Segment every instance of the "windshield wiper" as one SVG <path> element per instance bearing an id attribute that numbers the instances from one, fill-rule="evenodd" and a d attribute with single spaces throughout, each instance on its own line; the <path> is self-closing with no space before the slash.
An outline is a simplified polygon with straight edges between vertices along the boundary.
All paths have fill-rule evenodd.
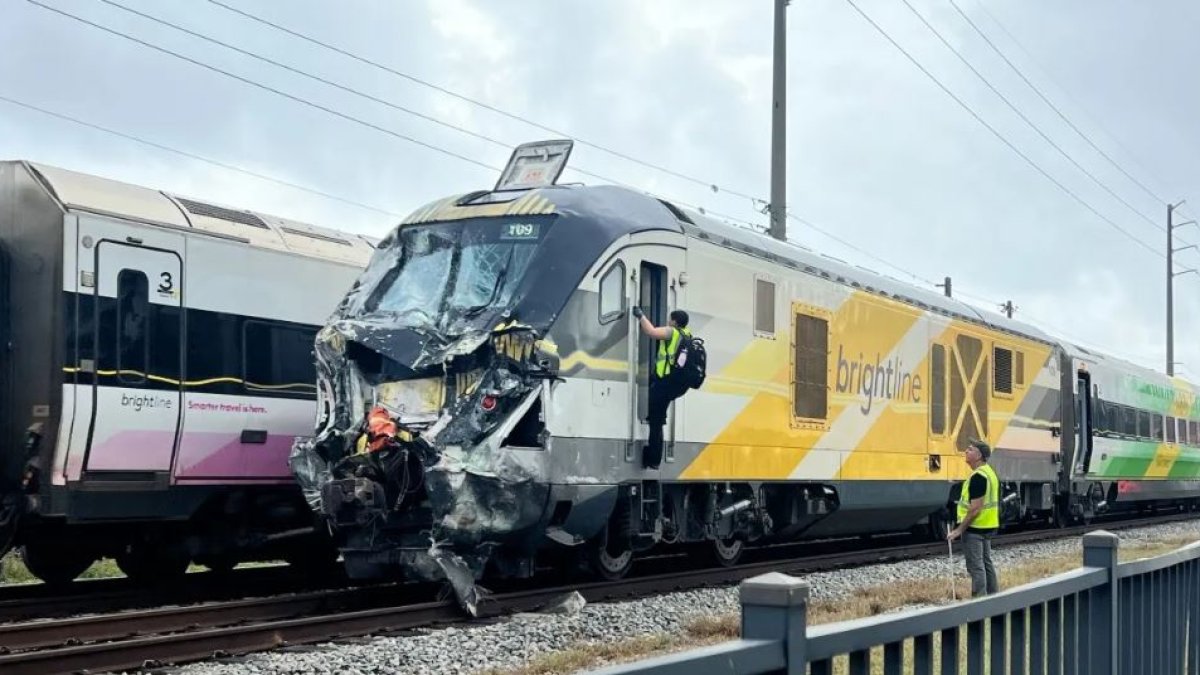
<path id="1" fill-rule="evenodd" d="M 419 314 L 427 320 L 425 321 L 430 323 L 433 321 L 433 317 L 425 310 L 417 307 L 411 307 L 395 312 L 391 312 L 397 317 L 402 317 L 411 314 Z"/>

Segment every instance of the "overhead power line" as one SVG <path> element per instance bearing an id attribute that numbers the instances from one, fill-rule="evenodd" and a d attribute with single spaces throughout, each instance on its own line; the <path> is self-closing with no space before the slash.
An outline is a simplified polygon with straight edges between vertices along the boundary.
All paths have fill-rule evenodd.
<path id="1" fill-rule="evenodd" d="M 378 97 L 221 41 L 162 19 L 127 7 L 112 0 L 98 0 L 101 2 L 159 24 L 308 78 L 434 123 L 444 127 L 484 141 L 510 151 L 514 146 L 501 140 L 423 114 Z M 300 103 L 306 104 L 342 118 L 365 125 L 373 129 L 426 147 L 499 173 L 501 169 L 468 157 L 387 129 L 334 109 L 282 91 L 254 80 L 237 75 L 211 65 L 109 28 L 45 5 L 35 0 L 28 0 L 33 4 L 46 8 L 105 31 L 202 67 Z M 607 176 L 576 166 L 567 168 L 579 174 L 632 189 L 638 188 Z"/>
<path id="2" fill-rule="evenodd" d="M 913 6 L 909 0 L 901 0 L 905 5 L 938 40 L 947 48 L 986 86 L 1004 102 L 1006 106 L 1016 114 L 1045 141 L 1096 184 L 1131 211 L 1161 231 L 1165 231 L 1164 227 L 1153 219 L 1147 216 L 1104 183 L 1068 153 L 1015 105 L 995 86 L 955 47 Z"/>
<path id="3" fill-rule="evenodd" d="M 981 0 L 977 3 L 980 8 L 991 20 L 1026 56 L 1036 66 L 1042 71 L 1073 104 L 1086 112 L 1086 108 L 1075 99 L 1066 88 L 1056 81 L 1046 68 L 1041 66 L 1035 57 L 1011 31 L 988 9 Z M 1104 127 L 1094 115 L 1089 115 L 1101 131 L 1137 163 L 1141 168 L 1149 173 L 1161 184 L 1166 184 L 1163 180 L 1142 164 L 1135 154 L 1127 147 L 1113 134 Z M 1164 204 L 1168 201 L 1161 197 L 1135 177 L 1124 171 L 1118 164 L 1120 170 L 1146 193 L 1159 202 Z"/>
<path id="4" fill-rule="evenodd" d="M 506 149 L 513 148 L 511 144 L 446 121 L 411 109 L 393 102 L 273 59 L 221 40 L 210 35 L 198 32 L 161 18 L 129 7 L 113 0 L 97 0 L 103 3 L 123 11 L 210 43 L 312 80 L 380 104 L 415 117 Z"/>
<path id="5" fill-rule="evenodd" d="M 580 144 L 619 158 L 710 189 L 715 192 L 724 192 L 734 196 L 765 203 L 762 198 L 729 188 L 638 158 L 603 145 L 551 127 L 521 115 L 516 114 L 381 63 L 371 59 L 315 38 L 310 35 L 287 27 L 218 0 L 207 0 L 212 4 L 256 22 L 393 75 L 495 113 L 509 119 L 523 123 L 546 132 L 571 139 Z"/>
<path id="6" fill-rule="evenodd" d="M 228 170 L 240 173 L 367 210 L 394 217 L 403 217 L 402 214 L 379 207 L 258 172 L 239 166 L 207 157 L 103 126 L 2 95 L 0 101 L 32 111 L 161 150 Z"/>
<path id="7" fill-rule="evenodd" d="M 1059 189 L 1110 226 L 1157 257 L 1166 259 L 1164 254 L 1137 237 L 1103 214 L 1073 191 L 1055 178 L 1011 142 L 964 101 L 945 85 L 864 11 L 859 6 L 854 0 L 845 1 L 915 66 L 1000 141 Z"/>
<path id="8" fill-rule="evenodd" d="M 83 24 L 195 65 L 302 104 L 362 125 L 385 134 L 408 141 L 435 151 L 492 171 L 499 171 L 499 168 L 491 166 L 477 160 L 378 126 L 355 117 L 249 79 L 229 72 L 203 62 L 96 23 L 62 10 L 47 5 L 37 0 L 28 0 L 31 4 L 56 13 Z M 224 168 L 299 189 L 333 199 L 390 215 L 398 215 L 393 212 L 375 207 L 286 181 L 190 153 L 134 136 L 113 130 L 12 99 L 0 97 L 4 101 L 49 115 L 167 151 L 208 163 Z M 902 268 L 896 266 L 836 236 L 795 214 L 789 213 L 788 217 L 803 223 L 807 226 L 861 254 L 899 271 L 917 280 L 932 285 L 930 281 Z M 917 62 L 884 31 L 859 9 L 851 0 L 847 0 L 895 46 L 948 94 L 971 112 L 983 125 L 998 135 L 996 131 L 977 115 Z M 763 226 L 725 214 L 709 210 L 679 200 L 671 199 L 678 203 L 706 213 L 757 229 L 762 229 Z M 572 169 L 578 173 L 591 176 L 614 183 L 624 185 L 618 181 L 579 169 Z M 1048 175 L 1050 180 L 1093 211 L 1088 205 Z M 759 202 L 764 201 L 759 198 L 729 190 L 723 191 Z M 1032 162 L 1002 137 L 999 137 L 1027 161 Z M 604 150 L 604 148 L 575 139 L 577 142 Z M 690 179 L 703 185 L 710 186 L 707 182 L 696 179 Z M 657 168 L 634 158 L 629 159 L 638 163 Z M 565 136 L 569 135 L 546 128 L 554 133 Z M 1100 214 L 1101 218 L 1114 225 Z M 213 0 L 208 0 L 216 4 L 222 4 Z M 110 5 L 117 6 L 116 3 L 109 2 Z M 1034 167 L 1041 171 L 1035 163 Z M 1054 330 L 1065 335 L 1062 331 Z"/>
<path id="9" fill-rule="evenodd" d="M 1119 163 L 1101 148 L 1073 122 L 1029 79 L 990 38 L 961 8 L 955 0 L 948 0 L 956 11 L 971 27 L 1025 84 L 1029 86 L 1046 105 L 1092 148 L 1127 178 L 1160 204 L 1166 202 L 1132 175 Z M 1158 228 L 1163 229 L 1157 222 Z"/>
<path id="10" fill-rule="evenodd" d="M 862 255 L 904 275 L 932 287 L 937 284 L 932 281 L 873 254 L 862 248 L 830 232 L 810 221 L 787 210 L 786 217 L 796 221 L 832 240 Z"/>
<path id="11" fill-rule="evenodd" d="M 31 4 L 71 19 L 75 21 L 208 70 L 231 78 L 253 87 L 263 90 L 396 138 L 494 172 L 499 173 L 501 169 L 483 162 L 433 144 L 425 142 L 299 96 L 294 95 L 254 80 L 236 74 L 103 25 L 91 21 L 61 9 L 47 5 L 37 0 L 26 0 Z"/>

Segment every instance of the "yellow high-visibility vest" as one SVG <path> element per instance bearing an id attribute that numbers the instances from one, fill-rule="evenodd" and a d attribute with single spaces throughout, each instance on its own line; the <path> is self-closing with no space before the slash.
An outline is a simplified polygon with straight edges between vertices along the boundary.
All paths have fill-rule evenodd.
<path id="1" fill-rule="evenodd" d="M 957 503 L 957 522 L 962 523 L 968 512 L 970 503 L 969 486 L 971 478 L 977 474 L 983 474 L 987 482 L 987 488 L 982 509 L 971 524 L 972 528 L 989 529 L 998 528 L 1000 523 L 999 490 L 999 480 L 997 475 L 990 465 L 985 463 L 975 470 L 962 485 L 959 501 Z"/>
<path id="2" fill-rule="evenodd" d="M 658 346 L 658 352 L 656 364 L 656 373 L 659 378 L 664 378 L 671 372 L 681 340 L 681 333 L 690 337 L 690 333 L 687 328 L 673 328 L 670 340 L 666 341 L 660 340 Z"/>

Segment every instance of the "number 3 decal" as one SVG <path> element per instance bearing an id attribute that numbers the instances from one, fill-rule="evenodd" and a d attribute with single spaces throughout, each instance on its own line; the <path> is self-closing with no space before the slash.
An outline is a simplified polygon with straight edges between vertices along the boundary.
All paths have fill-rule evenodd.
<path id="1" fill-rule="evenodd" d="M 167 272 L 160 273 L 161 282 L 157 290 L 162 293 L 170 293 L 174 287 L 171 273 Z"/>

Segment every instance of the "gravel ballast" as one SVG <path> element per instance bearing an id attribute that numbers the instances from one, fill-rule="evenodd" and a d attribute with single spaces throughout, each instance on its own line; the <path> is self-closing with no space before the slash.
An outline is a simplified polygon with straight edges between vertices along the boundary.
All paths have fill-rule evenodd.
<path id="1" fill-rule="evenodd" d="M 196 663 L 173 670 L 179 675 L 346 673 L 471 673 L 490 668 L 516 668 L 543 654 L 568 649 L 584 641 L 604 642 L 664 633 L 679 634 L 691 619 L 738 612 L 737 587 L 685 591 L 639 600 L 588 605 L 574 615 L 518 615 L 493 622 L 436 629 L 410 636 L 369 638 L 302 649 L 260 653 L 224 662 Z M 869 566 L 805 575 L 814 600 L 837 600 L 858 590 L 901 581 L 947 577 L 951 568 L 946 556 Z M 1080 537 L 994 549 L 996 567 L 1007 568 L 1036 559 L 1081 553 Z M 1200 538 L 1200 520 L 1118 531 L 1122 544 L 1188 537 Z M 956 545 L 953 571 L 958 576 L 965 575 L 962 558 Z"/>

